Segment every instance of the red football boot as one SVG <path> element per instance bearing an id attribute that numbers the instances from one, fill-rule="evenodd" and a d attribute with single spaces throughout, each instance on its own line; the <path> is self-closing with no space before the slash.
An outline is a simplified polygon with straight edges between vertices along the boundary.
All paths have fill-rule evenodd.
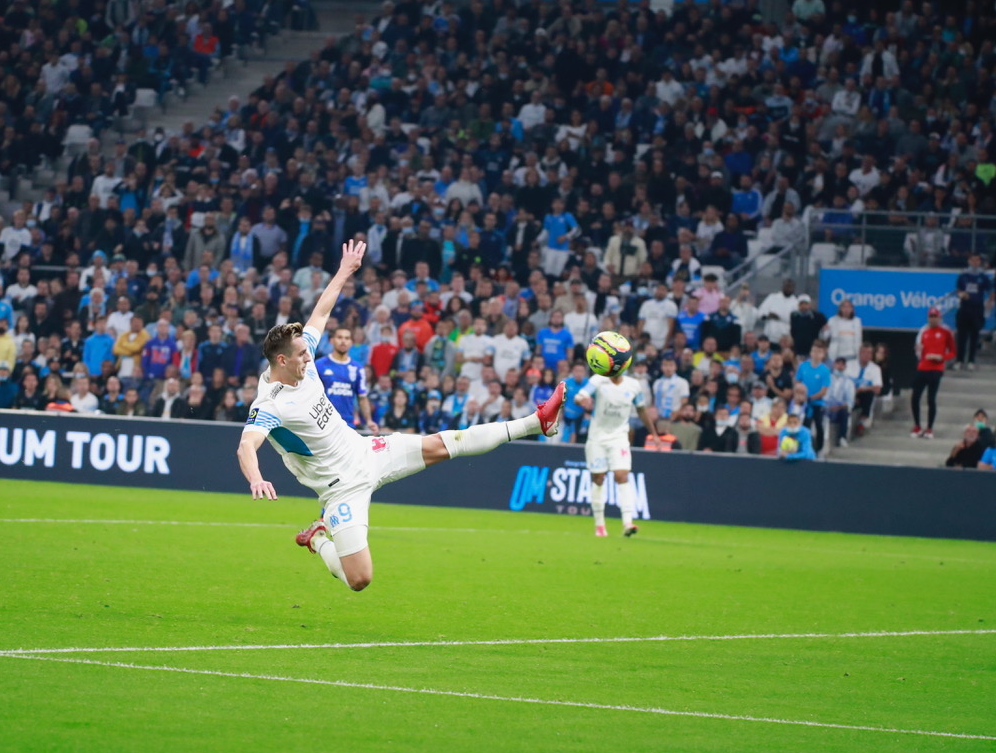
<path id="1" fill-rule="evenodd" d="M 559 419 L 564 400 L 566 386 L 565 382 L 560 382 L 549 399 L 545 402 L 538 406 L 536 414 L 539 419 L 542 433 L 548 437 L 556 435 L 559 429 Z"/>
<path id="2" fill-rule="evenodd" d="M 328 532 L 323 520 L 315 520 L 311 526 L 297 534 L 295 540 L 298 546 L 306 547 L 314 554 L 315 550 L 312 546 L 312 539 L 318 533 L 322 533 L 327 535 Z"/>

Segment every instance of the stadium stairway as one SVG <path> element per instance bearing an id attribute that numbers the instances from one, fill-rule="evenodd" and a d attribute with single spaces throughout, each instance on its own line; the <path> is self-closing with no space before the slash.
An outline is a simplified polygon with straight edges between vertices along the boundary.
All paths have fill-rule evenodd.
<path id="1" fill-rule="evenodd" d="M 278 74 L 287 60 L 304 60 L 313 50 L 320 49 L 329 35 L 339 36 L 353 31 L 356 15 L 362 12 L 368 20 L 374 16 L 379 6 L 364 0 L 354 3 L 337 0 L 327 0 L 314 4 L 320 31 L 296 31 L 285 29 L 268 39 L 265 49 L 253 49 L 245 62 L 232 58 L 223 61 L 212 73 L 206 87 L 194 82 L 188 86 L 185 100 L 171 93 L 167 94 L 165 109 L 154 107 L 147 113 L 147 128 L 152 129 L 161 126 L 168 132 L 178 132 L 188 120 L 201 126 L 215 107 L 225 107 L 230 96 L 237 95 L 244 102 L 250 92 L 262 83 L 264 76 Z M 65 154 L 52 165 L 47 165 L 19 178 L 14 200 L 5 186 L 0 192 L 0 212 L 7 218 L 26 201 L 36 202 L 42 198 L 45 190 L 66 174 L 71 158 Z M 112 154 L 115 141 L 122 132 L 111 126 L 102 132 L 102 143 L 105 154 Z M 126 139 L 133 136 L 137 123 L 128 123 L 124 135 Z"/>
<path id="2" fill-rule="evenodd" d="M 963 431 L 977 409 L 984 408 L 991 417 L 996 413 L 996 357 L 991 343 L 986 343 L 981 350 L 977 371 L 947 371 L 941 382 L 937 400 L 938 409 L 933 440 L 910 438 L 913 422 L 910 404 L 910 390 L 904 390 L 894 401 L 893 411 L 888 414 L 877 413 L 873 426 L 864 437 L 853 439 L 848 448 L 834 448 L 829 452 L 828 459 L 849 462 L 927 467 L 943 466 L 952 448 L 962 437 Z M 921 401 L 921 419 L 926 420 L 926 394 Z"/>

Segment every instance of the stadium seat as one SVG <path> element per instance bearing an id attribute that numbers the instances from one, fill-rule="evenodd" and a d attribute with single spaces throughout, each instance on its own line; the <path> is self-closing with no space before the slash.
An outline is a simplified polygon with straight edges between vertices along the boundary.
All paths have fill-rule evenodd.
<path id="1" fill-rule="evenodd" d="M 865 264 L 868 258 L 874 255 L 875 251 L 872 247 L 866 244 L 857 243 L 849 245 L 841 261 L 842 264 Z"/>
<path id="2" fill-rule="evenodd" d="M 784 273 L 783 266 L 784 260 L 771 255 L 767 257 L 758 259 L 756 264 L 757 276 L 763 278 L 781 278 Z"/>
<path id="3" fill-rule="evenodd" d="M 748 259 L 753 259 L 763 253 L 764 247 L 761 241 L 755 238 L 748 240 L 747 244 L 748 248 Z"/>
<path id="4" fill-rule="evenodd" d="M 703 265 L 700 270 L 701 276 L 704 277 L 709 274 L 713 274 L 717 277 L 719 284 L 721 290 L 725 288 L 726 278 L 726 271 L 722 266 L 716 265 Z"/>
<path id="5" fill-rule="evenodd" d="M 149 111 L 158 104 L 158 94 L 156 90 L 149 88 L 144 88 L 136 90 L 135 100 L 131 109 L 131 113 L 132 119 L 140 122 L 143 129 L 147 127 Z"/>
<path id="6" fill-rule="evenodd" d="M 66 150 L 67 156 L 74 157 L 86 150 L 87 145 L 93 134 L 92 127 L 81 124 L 77 124 L 69 126 L 63 144 Z"/>
<path id="7" fill-rule="evenodd" d="M 808 272 L 810 276 L 816 275 L 822 267 L 836 263 L 838 255 L 838 247 L 832 243 L 816 243 L 811 246 L 810 250 L 808 266 Z"/>
<path id="8" fill-rule="evenodd" d="M 766 250 L 774 245 L 773 242 L 773 230 L 769 227 L 760 227 L 757 232 L 757 240 L 761 245 L 761 250 Z"/>

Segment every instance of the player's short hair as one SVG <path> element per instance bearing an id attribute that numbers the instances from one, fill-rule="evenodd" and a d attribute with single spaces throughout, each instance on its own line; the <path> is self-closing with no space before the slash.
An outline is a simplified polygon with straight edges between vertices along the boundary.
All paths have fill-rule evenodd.
<path id="1" fill-rule="evenodd" d="M 296 322 L 273 326 L 264 338 L 262 349 L 264 357 L 273 365 L 278 354 L 290 355 L 292 340 L 303 335 L 303 327 L 301 323 Z"/>

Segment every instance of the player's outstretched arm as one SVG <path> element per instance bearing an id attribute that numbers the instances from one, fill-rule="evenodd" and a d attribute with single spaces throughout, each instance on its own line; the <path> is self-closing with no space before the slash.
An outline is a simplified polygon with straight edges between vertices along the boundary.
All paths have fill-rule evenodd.
<path id="1" fill-rule="evenodd" d="M 647 430 L 655 445 L 659 448 L 661 440 L 655 427 L 648 414 L 646 407 L 641 406 L 637 408 L 637 414 L 640 419 Z"/>
<path id="2" fill-rule="evenodd" d="M 262 433 L 254 431 L 248 431 L 243 433 L 237 452 L 241 471 L 249 483 L 253 499 L 264 499 L 277 500 L 277 494 L 272 484 L 262 478 L 258 462 L 257 451 L 266 437 Z"/>
<path id="3" fill-rule="evenodd" d="M 346 282 L 360 268 L 367 243 L 351 239 L 342 245 L 342 258 L 339 268 L 317 301 L 312 314 L 306 325 L 323 332 L 331 312 Z"/>

